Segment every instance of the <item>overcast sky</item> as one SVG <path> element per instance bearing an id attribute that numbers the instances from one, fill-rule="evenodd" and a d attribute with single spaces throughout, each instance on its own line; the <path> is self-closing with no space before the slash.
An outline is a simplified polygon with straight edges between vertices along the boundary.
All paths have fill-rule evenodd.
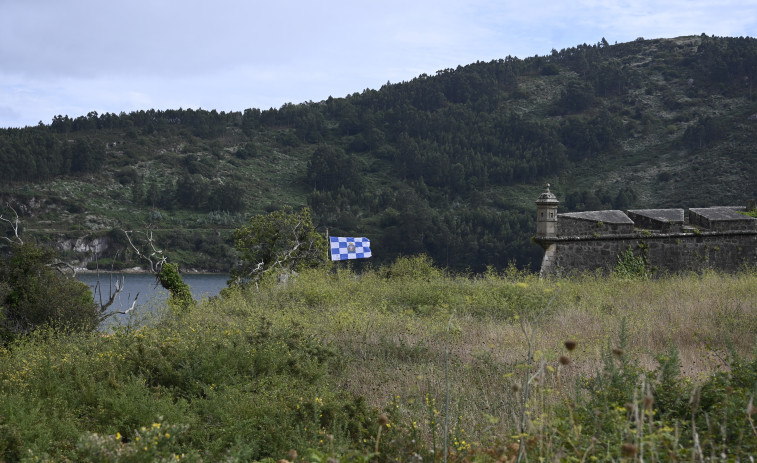
<path id="1" fill-rule="evenodd" d="M 684 35 L 757 36 L 757 0 L 475 0 L 471 1 L 429 0 L 377 1 L 251 0 L 111 1 L 103 0 L 0 0 L 0 128 L 50 123 L 54 115 L 81 116 L 91 111 L 119 113 L 143 109 L 196 108 L 238 111 L 248 108 L 268 109 L 289 102 L 319 101 L 410 79 L 421 74 L 472 63 L 513 56 L 523 58 L 605 39 L 612 44 L 643 38 L 670 38 Z"/>

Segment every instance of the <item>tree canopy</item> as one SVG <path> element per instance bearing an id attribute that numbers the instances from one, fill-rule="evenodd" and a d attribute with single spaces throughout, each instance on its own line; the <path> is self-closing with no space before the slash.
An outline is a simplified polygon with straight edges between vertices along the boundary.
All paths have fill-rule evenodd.
<path id="1" fill-rule="evenodd" d="M 234 243 L 242 261 L 241 265 L 231 272 L 232 283 L 239 284 L 260 279 L 262 275 L 273 271 L 282 273 L 325 264 L 327 248 L 325 236 L 315 231 L 310 211 L 307 207 L 295 212 L 290 206 L 286 208 L 266 214 L 252 216 L 246 226 L 241 227 L 234 232 Z"/>
<path id="2" fill-rule="evenodd" d="M 56 262 L 56 253 L 50 249 L 32 244 L 13 242 L 10 247 L 10 253 L 0 260 L 0 340 L 7 341 L 26 334 L 45 326 L 78 330 L 92 330 L 100 323 L 100 308 L 94 301 L 90 290 L 87 285 L 61 273 L 50 265 Z"/>

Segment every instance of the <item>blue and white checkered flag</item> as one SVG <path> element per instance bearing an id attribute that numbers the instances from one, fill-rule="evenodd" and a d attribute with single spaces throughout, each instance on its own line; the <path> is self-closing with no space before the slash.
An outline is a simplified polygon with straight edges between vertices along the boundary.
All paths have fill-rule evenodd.
<path id="1" fill-rule="evenodd" d="M 352 259 L 367 258 L 371 257 L 370 240 L 366 238 L 362 237 L 355 238 L 351 237 L 330 237 L 330 245 L 331 259 L 332 261 Z"/>

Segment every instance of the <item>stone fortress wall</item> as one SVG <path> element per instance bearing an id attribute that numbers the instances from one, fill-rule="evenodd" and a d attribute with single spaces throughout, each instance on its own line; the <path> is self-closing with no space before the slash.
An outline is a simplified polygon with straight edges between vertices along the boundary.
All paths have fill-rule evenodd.
<path id="1" fill-rule="evenodd" d="M 547 189 L 537 200 L 537 233 L 533 240 L 542 246 L 545 252 L 540 272 L 543 276 L 598 271 L 609 273 L 617 266 L 620 255 L 631 249 L 635 255 L 644 257 L 650 269 L 659 274 L 674 273 L 712 269 L 734 272 L 746 266 L 757 266 L 757 219 L 737 213 L 746 207 L 718 207 L 682 209 L 654 209 L 621 211 L 612 210 L 557 214 L 558 199 Z"/>

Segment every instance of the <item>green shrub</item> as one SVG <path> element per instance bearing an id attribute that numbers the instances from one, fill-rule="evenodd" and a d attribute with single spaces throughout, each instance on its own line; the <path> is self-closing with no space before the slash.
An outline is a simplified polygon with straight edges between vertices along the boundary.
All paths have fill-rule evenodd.
<path id="1" fill-rule="evenodd" d="M 193 310 L 182 317 L 167 317 L 156 324 L 140 328 L 121 326 L 109 335 L 52 333 L 27 337 L 0 351 L 0 461 L 17 461 L 17 455 L 27 456 L 27 449 L 44 461 L 156 461 L 170 455 L 201 455 L 204 461 L 217 461 L 233 457 L 243 461 L 286 455 L 290 449 L 317 448 L 328 433 L 335 436 L 335 444 L 343 449 L 364 439 L 369 413 L 365 401 L 338 390 L 327 375 L 336 354 L 317 339 L 293 327 L 277 327 L 261 318 L 229 320 L 217 312 L 213 314 Z M 178 423 L 169 440 L 153 433 L 162 416 L 166 423 Z M 145 449 L 134 444 L 149 436 L 159 441 Z M 99 459 L 98 455 L 116 455 L 113 460 Z"/>
<path id="2" fill-rule="evenodd" d="M 139 181 L 139 175 L 137 171 L 134 167 L 123 167 L 117 171 L 114 175 L 117 181 L 122 185 L 134 184 Z"/>
<path id="3" fill-rule="evenodd" d="M 634 279 L 637 278 L 645 279 L 649 277 L 649 272 L 647 266 L 646 259 L 643 254 L 635 255 L 633 249 L 629 247 L 629 248 L 618 256 L 618 261 L 613 272 L 617 277 L 622 278 Z"/>
<path id="4" fill-rule="evenodd" d="M 100 310 L 93 300 L 92 294 L 87 285 L 63 274 L 50 266 L 55 263 L 55 252 L 49 249 L 30 244 L 13 243 L 10 254 L 0 262 L 0 339 L 9 340 L 29 333 L 43 326 L 65 327 L 76 330 L 92 330 L 100 323 Z"/>
<path id="5" fill-rule="evenodd" d="M 118 432 L 111 435 L 86 432 L 80 438 L 76 446 L 76 461 L 96 463 L 144 463 L 163 462 L 167 463 L 179 461 L 190 462 L 202 462 L 200 455 L 197 451 L 182 452 L 181 438 L 185 436 L 189 427 L 185 425 L 166 424 L 159 419 L 148 427 L 143 425 L 130 439 Z M 57 461 L 57 459 L 46 453 L 38 454 L 32 451 L 25 456 L 32 461 Z"/>
<path id="6" fill-rule="evenodd" d="M 231 271 L 231 278 L 237 284 L 259 280 L 265 273 L 274 272 L 285 273 L 302 269 L 322 266 L 325 262 L 327 247 L 324 236 L 316 232 L 309 208 L 305 208 L 295 212 L 290 206 L 286 208 L 263 215 L 252 216 L 247 225 L 235 230 L 233 237 L 236 249 L 242 261 L 242 266 Z"/>
<path id="7" fill-rule="evenodd" d="M 426 255 L 417 255 L 408 257 L 404 256 L 398 257 L 389 267 L 383 267 L 379 270 L 379 274 L 385 278 L 396 280 L 404 279 L 429 281 L 440 278 L 444 276 L 444 272 L 433 265 L 433 261 Z"/>
<path id="8" fill-rule="evenodd" d="M 180 311 L 184 311 L 195 303 L 191 293 L 189 285 L 184 282 L 178 270 L 178 264 L 174 264 L 166 262 L 161 267 L 160 271 L 157 276 L 162 287 L 169 291 L 170 295 L 169 303 L 175 308 Z"/>

